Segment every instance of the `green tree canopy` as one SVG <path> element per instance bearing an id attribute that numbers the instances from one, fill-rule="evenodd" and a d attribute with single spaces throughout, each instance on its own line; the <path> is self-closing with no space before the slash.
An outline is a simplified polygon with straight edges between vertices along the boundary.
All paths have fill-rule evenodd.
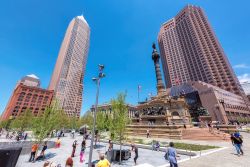
<path id="1" fill-rule="evenodd" d="M 33 115 L 31 111 L 31 110 L 28 109 L 26 110 L 18 116 L 11 121 L 10 128 L 13 129 L 17 129 L 22 131 L 24 130 L 28 130 L 32 128 L 32 123 Z"/>
<path id="2" fill-rule="evenodd" d="M 50 133 L 54 130 L 56 129 L 60 129 L 64 127 L 64 124 L 66 127 L 67 121 L 65 125 L 65 122 L 63 122 L 67 120 L 67 117 L 63 110 L 58 106 L 57 102 L 53 102 L 51 106 L 47 107 L 44 112 L 44 113 L 34 119 L 32 128 L 33 134 L 38 142 L 42 142 L 45 138 L 47 138 Z"/>
<path id="3" fill-rule="evenodd" d="M 93 127 L 93 116 L 91 111 L 88 111 L 88 113 L 87 111 L 81 119 L 82 124 L 83 122 L 83 126 L 84 124 L 87 125 L 88 125 L 89 129 L 92 129 Z"/>

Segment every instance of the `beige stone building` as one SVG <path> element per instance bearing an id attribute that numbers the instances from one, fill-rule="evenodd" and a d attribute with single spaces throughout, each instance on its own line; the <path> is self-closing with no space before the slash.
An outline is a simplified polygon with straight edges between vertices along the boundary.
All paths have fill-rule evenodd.
<path id="1" fill-rule="evenodd" d="M 107 114 L 111 114 L 112 110 L 112 107 L 110 103 L 105 103 L 107 104 L 98 105 L 98 112 L 103 112 Z M 128 104 L 127 105 L 128 113 L 128 117 L 131 118 L 133 118 L 135 116 L 136 110 L 136 106 L 135 106 Z M 95 109 L 93 105 L 90 110 L 91 111 L 95 111 L 93 110 Z"/>

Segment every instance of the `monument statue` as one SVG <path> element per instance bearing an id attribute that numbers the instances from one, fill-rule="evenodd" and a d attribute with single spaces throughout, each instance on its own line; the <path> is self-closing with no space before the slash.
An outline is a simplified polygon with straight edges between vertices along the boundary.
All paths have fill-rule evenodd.
<path id="1" fill-rule="evenodd" d="M 137 111 L 135 115 L 135 118 L 140 121 L 145 124 L 149 121 L 153 122 L 157 124 L 172 124 L 170 123 L 179 124 L 185 124 L 190 121 L 190 115 L 187 111 L 187 106 L 184 99 L 180 98 L 179 99 L 175 99 L 169 96 L 166 91 L 162 78 L 160 66 L 160 56 L 156 48 L 155 42 L 154 44 L 153 42 L 152 49 L 153 47 L 152 55 L 152 59 L 154 63 L 156 77 L 157 85 L 156 84 L 157 91 L 157 95 L 152 97 L 148 100 L 143 103 L 139 104 L 136 108 L 137 108 Z"/>
<path id="2" fill-rule="evenodd" d="M 128 134 L 137 135 L 144 134 L 148 130 L 150 130 L 151 135 L 156 136 L 175 138 L 180 139 L 182 134 L 181 133 L 181 129 L 185 124 L 186 128 L 191 126 L 191 118 L 189 113 L 187 109 L 187 105 L 184 98 L 179 98 L 175 99 L 169 96 L 166 90 L 162 79 L 160 65 L 160 56 L 156 48 L 156 46 L 153 42 L 152 49 L 153 47 L 152 55 L 152 59 L 154 63 L 157 85 L 156 84 L 157 91 L 157 95 L 152 97 L 146 101 L 137 105 L 135 113 L 132 119 L 132 124 L 128 126 Z"/>
<path id="3" fill-rule="evenodd" d="M 156 76 L 157 84 L 157 94 L 163 93 L 165 91 L 165 87 L 162 80 L 162 76 L 161 73 L 159 60 L 160 56 L 156 49 L 156 46 L 154 42 L 152 46 L 153 50 L 152 55 L 152 59 L 154 62 Z"/>

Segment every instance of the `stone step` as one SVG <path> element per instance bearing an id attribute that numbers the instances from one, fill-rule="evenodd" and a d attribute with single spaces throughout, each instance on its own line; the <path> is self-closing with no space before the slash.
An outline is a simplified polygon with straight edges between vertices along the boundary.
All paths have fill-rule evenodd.
<path id="1" fill-rule="evenodd" d="M 183 129 L 182 134 L 183 139 L 187 139 L 200 140 L 228 140 L 230 137 L 230 135 L 224 133 L 216 130 L 213 131 L 213 133 L 209 132 L 209 129 L 207 128 L 201 128 L 203 129 L 197 128 L 194 128 L 190 129 L 184 130 Z"/>
<path id="2" fill-rule="evenodd" d="M 181 139 L 182 137 L 182 135 L 178 134 L 150 134 L 150 137 L 160 138 L 164 138 L 177 139 Z M 136 133 L 126 132 L 125 134 L 132 136 L 141 136 L 145 137 L 147 135 L 144 133 Z"/>
<path id="3" fill-rule="evenodd" d="M 173 132 L 177 132 L 176 133 L 181 132 L 181 130 L 174 130 L 162 129 L 136 129 L 128 128 L 125 130 L 130 131 L 136 131 L 147 132 L 147 130 L 149 130 L 150 134 L 152 132 L 171 132 L 169 133 Z"/>

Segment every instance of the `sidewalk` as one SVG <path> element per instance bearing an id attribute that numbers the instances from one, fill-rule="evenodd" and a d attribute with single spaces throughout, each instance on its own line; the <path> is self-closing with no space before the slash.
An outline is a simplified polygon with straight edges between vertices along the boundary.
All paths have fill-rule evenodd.
<path id="1" fill-rule="evenodd" d="M 221 147 L 225 147 L 221 149 L 221 150 L 207 154 L 205 150 L 200 153 L 203 154 L 200 158 L 199 154 L 197 157 L 192 157 L 191 159 L 187 159 L 179 161 L 179 167 L 249 167 L 250 165 L 250 134 L 242 132 L 243 140 L 244 141 L 243 146 L 244 156 L 237 157 L 236 153 L 235 148 L 232 146 L 231 141 L 204 141 L 182 140 L 165 139 L 161 138 L 151 138 L 141 137 L 137 136 L 136 138 L 138 138 L 142 139 L 146 141 L 149 140 L 157 140 L 163 142 L 171 142 L 169 141 L 176 142 L 206 145 L 212 145 Z M 161 165 L 163 166 L 158 166 L 161 167 L 166 167 L 170 165 Z"/>
<path id="2" fill-rule="evenodd" d="M 250 165 L 250 134 L 248 133 L 241 133 L 243 136 L 243 142 L 244 140 L 243 146 L 244 156 L 237 157 L 239 156 L 235 155 L 236 152 L 231 143 L 228 143 L 228 148 L 218 152 L 201 157 L 196 159 L 192 159 L 188 161 L 183 162 L 179 164 L 179 167 L 249 167 Z"/>

